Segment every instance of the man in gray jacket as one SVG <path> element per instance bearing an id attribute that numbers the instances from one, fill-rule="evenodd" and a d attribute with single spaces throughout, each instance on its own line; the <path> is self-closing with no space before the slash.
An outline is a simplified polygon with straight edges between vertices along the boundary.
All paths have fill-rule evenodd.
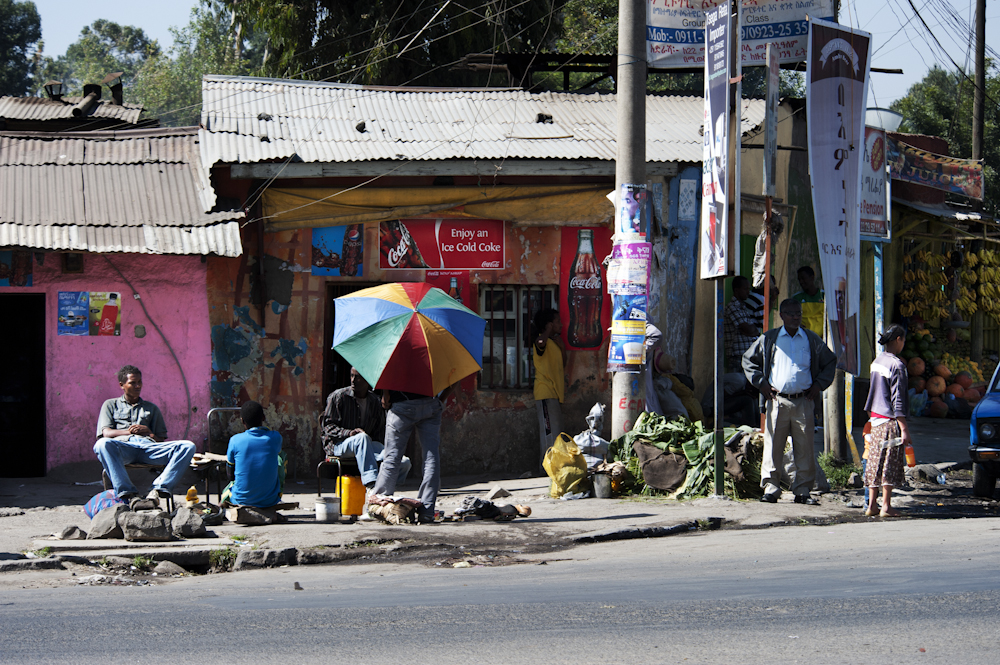
<path id="1" fill-rule="evenodd" d="M 743 356 L 742 365 L 747 379 L 760 393 L 761 412 L 766 414 L 763 457 L 761 471 L 762 501 L 776 503 L 780 495 L 779 483 L 785 442 L 791 434 L 793 459 L 795 470 L 793 492 L 795 502 L 810 505 L 819 503 L 808 494 L 816 477 L 816 462 L 814 446 L 814 402 L 834 380 L 837 358 L 820 337 L 801 326 L 802 306 L 791 298 L 781 302 L 779 314 L 784 326 L 766 332 L 755 341 Z"/>

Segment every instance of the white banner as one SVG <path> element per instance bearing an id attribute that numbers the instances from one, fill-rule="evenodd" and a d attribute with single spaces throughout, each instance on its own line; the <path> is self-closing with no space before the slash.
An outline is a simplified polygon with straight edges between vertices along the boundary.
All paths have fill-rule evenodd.
<path id="1" fill-rule="evenodd" d="M 834 21 L 834 0 L 786 0 L 781 2 L 765 0 L 743 0 L 741 22 L 741 62 L 743 66 L 766 66 L 766 48 L 768 43 L 775 43 L 780 63 L 804 62 L 807 54 L 808 17 Z M 705 61 L 705 39 L 704 26 L 706 13 L 720 6 L 729 7 L 729 0 L 646 0 L 647 58 L 650 68 L 689 68 L 702 66 Z"/>
<path id="2" fill-rule="evenodd" d="M 865 149 L 862 159 L 860 217 L 860 231 L 864 240 L 889 240 L 889 235 L 887 195 L 888 190 L 886 169 L 887 147 L 885 131 L 877 128 L 865 127 Z"/>
<path id="3" fill-rule="evenodd" d="M 813 205 L 832 347 L 838 358 L 838 368 L 856 375 L 859 369 L 858 318 L 860 306 L 860 208 L 861 162 L 863 157 L 865 108 L 870 62 L 870 34 L 823 21 L 810 21 L 809 52 L 807 63 L 807 116 L 809 160 Z"/>
<path id="4" fill-rule="evenodd" d="M 700 278 L 707 279 L 725 276 L 727 272 L 728 229 L 727 162 L 729 151 L 729 100 L 730 24 L 728 7 L 724 5 L 706 13 L 705 30 L 710 55 L 705 62 L 705 108 L 704 112 L 702 198 L 700 246 L 701 263 Z"/>

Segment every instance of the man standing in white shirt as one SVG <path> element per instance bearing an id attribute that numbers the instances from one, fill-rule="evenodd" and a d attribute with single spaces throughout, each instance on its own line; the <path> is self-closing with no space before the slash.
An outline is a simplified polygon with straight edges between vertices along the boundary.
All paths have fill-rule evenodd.
<path id="1" fill-rule="evenodd" d="M 816 334 L 801 326 L 802 311 L 799 303 L 793 299 L 786 299 L 780 304 L 779 313 L 783 325 L 760 336 L 743 356 L 742 365 L 747 378 L 760 392 L 761 410 L 766 416 L 763 457 L 761 471 L 762 501 L 776 503 L 780 495 L 779 482 L 785 443 L 790 434 L 792 438 L 793 463 L 795 468 L 793 491 L 795 503 L 818 505 L 818 500 L 809 496 L 809 492 L 817 474 L 814 444 L 814 402 L 833 381 L 836 367 L 836 356 Z"/>

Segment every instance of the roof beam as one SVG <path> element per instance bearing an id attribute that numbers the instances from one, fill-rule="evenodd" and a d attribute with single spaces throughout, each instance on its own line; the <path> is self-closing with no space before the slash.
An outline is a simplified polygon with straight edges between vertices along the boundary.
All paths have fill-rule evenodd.
<path id="1" fill-rule="evenodd" d="M 342 177 L 403 176 L 466 176 L 470 175 L 491 177 L 495 175 L 516 176 L 601 176 L 615 177 L 615 163 L 611 160 L 561 160 L 508 159 L 504 160 L 424 160 L 416 161 L 390 160 L 325 163 L 258 163 L 230 165 L 230 176 L 235 179 L 296 179 Z M 678 164 L 674 162 L 647 163 L 647 175 L 672 177 L 678 173 Z"/>

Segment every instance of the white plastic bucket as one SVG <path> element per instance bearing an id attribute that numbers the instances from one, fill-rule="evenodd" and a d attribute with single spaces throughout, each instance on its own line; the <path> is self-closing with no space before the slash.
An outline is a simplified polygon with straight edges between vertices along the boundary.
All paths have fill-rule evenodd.
<path id="1" fill-rule="evenodd" d="M 318 497 L 315 504 L 316 521 L 326 523 L 339 521 L 341 513 L 341 508 L 340 497 Z"/>

